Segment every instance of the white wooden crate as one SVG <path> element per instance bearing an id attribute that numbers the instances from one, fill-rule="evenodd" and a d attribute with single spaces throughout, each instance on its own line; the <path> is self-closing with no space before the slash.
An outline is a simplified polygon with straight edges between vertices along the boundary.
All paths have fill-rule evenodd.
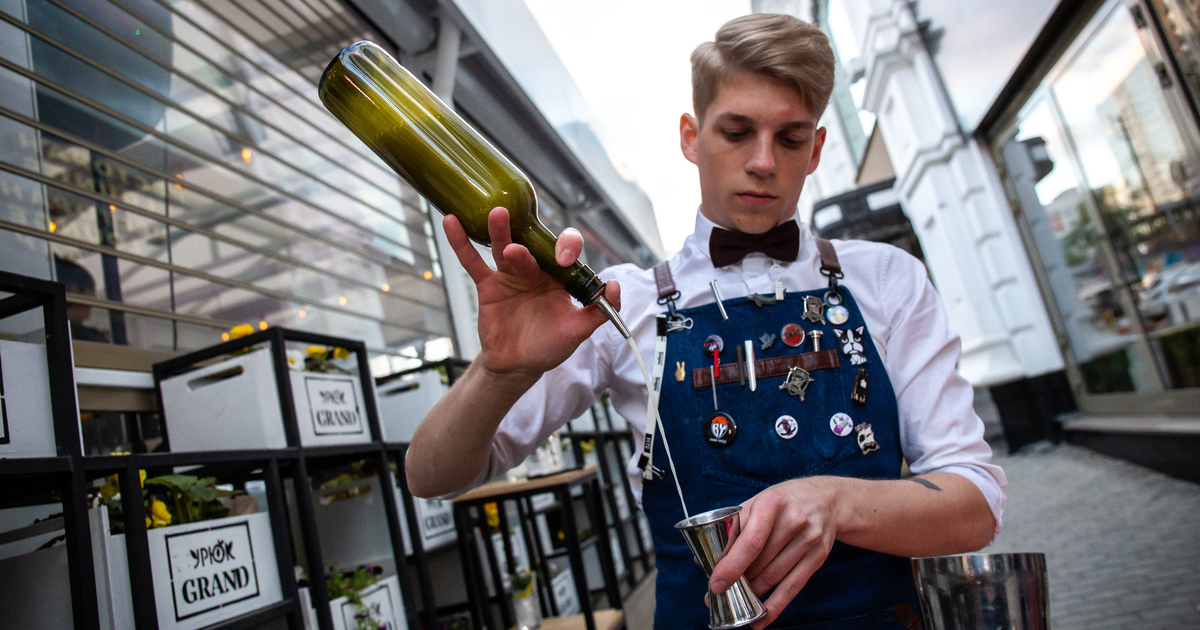
<path id="1" fill-rule="evenodd" d="M 3 339 L 0 343 L 0 458 L 53 457 L 57 455 L 48 377 L 46 348 L 42 345 Z"/>
<path id="2" fill-rule="evenodd" d="M 266 512 L 147 530 L 159 629 L 168 630 L 194 630 L 283 601 L 269 516 Z M 102 629 L 120 630 L 134 626 L 125 534 L 110 535 L 107 508 L 101 507 L 90 510 L 93 550 Z"/>
<path id="3" fill-rule="evenodd" d="M 175 452 L 285 448 L 286 440 L 273 361 L 269 348 L 260 348 L 199 369 L 165 379 L 159 384 L 171 449 Z M 361 379 L 353 375 L 288 370 L 301 445 L 312 446 L 364 443 L 372 440 L 366 415 Z"/>

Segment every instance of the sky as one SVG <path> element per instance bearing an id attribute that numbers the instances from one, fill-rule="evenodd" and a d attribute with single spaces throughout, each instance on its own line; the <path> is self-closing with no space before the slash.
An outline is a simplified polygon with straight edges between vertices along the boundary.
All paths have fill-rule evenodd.
<path id="1" fill-rule="evenodd" d="M 675 254 L 693 229 L 695 213 L 700 201 L 696 168 L 682 156 L 679 145 L 679 118 L 691 109 L 689 54 L 698 43 L 711 40 L 718 27 L 729 19 L 750 12 L 750 0 L 576 0 L 524 0 L 604 126 L 598 131 L 607 149 L 626 166 L 652 201 L 665 252 Z"/>

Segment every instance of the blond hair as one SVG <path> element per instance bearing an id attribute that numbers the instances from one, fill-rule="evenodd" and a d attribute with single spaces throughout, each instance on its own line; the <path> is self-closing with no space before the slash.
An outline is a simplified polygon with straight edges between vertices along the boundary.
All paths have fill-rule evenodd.
<path id="1" fill-rule="evenodd" d="M 705 42 L 696 47 L 691 55 L 694 114 L 702 120 L 706 110 L 712 104 L 721 81 L 737 73 L 753 73 L 779 81 L 795 89 L 813 114 L 819 117 L 828 103 L 834 84 L 835 56 L 827 36 L 818 28 L 791 16 L 778 14 L 752 14 L 733 19 L 721 26 L 712 42 Z"/>

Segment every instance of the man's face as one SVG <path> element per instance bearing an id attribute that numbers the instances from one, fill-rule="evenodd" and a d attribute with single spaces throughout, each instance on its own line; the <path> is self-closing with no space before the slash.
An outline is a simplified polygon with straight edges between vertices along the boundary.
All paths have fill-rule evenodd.
<path id="1" fill-rule="evenodd" d="M 793 216 L 806 177 L 817 167 L 826 132 L 816 126 L 818 117 L 809 110 L 798 92 L 781 82 L 751 74 L 738 74 L 721 82 L 715 99 L 704 113 L 702 122 L 685 113 L 680 120 L 681 147 L 686 158 L 699 168 L 703 215 L 724 228 L 751 234 L 763 233 Z"/>

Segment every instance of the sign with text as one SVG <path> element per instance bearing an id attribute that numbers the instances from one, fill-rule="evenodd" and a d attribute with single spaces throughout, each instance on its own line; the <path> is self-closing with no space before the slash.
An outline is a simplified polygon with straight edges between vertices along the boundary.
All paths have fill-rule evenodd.
<path id="1" fill-rule="evenodd" d="M 415 507 L 420 524 L 423 548 L 427 550 L 454 540 L 456 536 L 456 531 L 453 513 L 453 505 L 452 501 L 416 498 Z"/>
<path id="2" fill-rule="evenodd" d="M 318 435 L 364 434 L 365 428 L 357 393 L 352 379 L 305 375 L 304 380 L 314 433 Z"/>
<path id="3" fill-rule="evenodd" d="M 173 592 L 175 621 L 180 621 L 215 609 L 258 596 L 260 592 L 258 576 L 255 565 L 249 522 L 243 521 L 182 533 L 165 535 L 164 542 Z"/>
<path id="4" fill-rule="evenodd" d="M 394 596 L 393 589 L 389 588 L 389 580 L 384 580 L 359 592 L 362 608 L 352 602 L 346 601 L 340 604 L 340 612 L 345 628 L 356 628 L 360 627 L 358 616 L 364 614 L 379 624 L 379 630 L 400 630 L 406 625 L 400 622 L 402 615 L 396 614 L 402 608 L 399 602 L 393 601 Z"/>

